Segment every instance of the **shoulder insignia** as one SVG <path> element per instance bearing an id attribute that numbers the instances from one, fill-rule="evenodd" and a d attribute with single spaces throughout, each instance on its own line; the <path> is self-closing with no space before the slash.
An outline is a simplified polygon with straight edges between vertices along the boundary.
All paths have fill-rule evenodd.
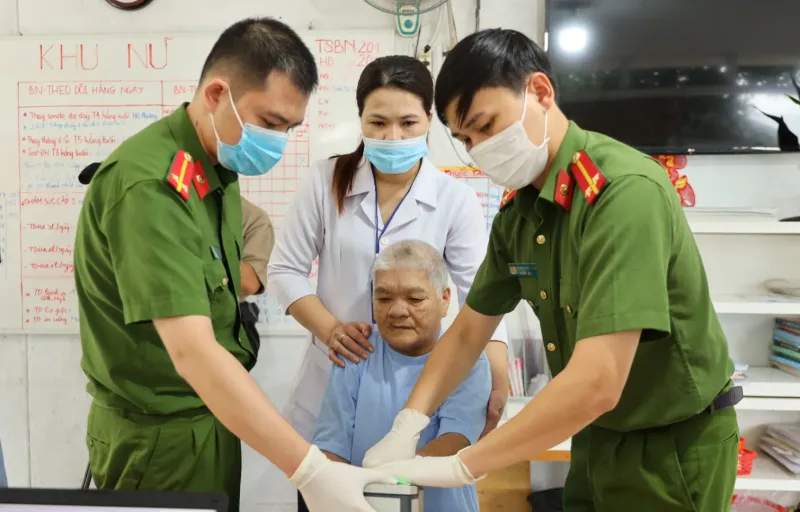
<path id="1" fill-rule="evenodd" d="M 204 198 L 210 190 L 210 186 L 208 183 L 207 178 L 202 167 L 201 163 L 199 161 L 194 163 L 194 176 L 193 183 L 198 195 L 199 199 L 203 200 Z"/>
<path id="2" fill-rule="evenodd" d="M 591 205 L 595 202 L 600 193 L 608 181 L 600 170 L 584 151 L 581 150 L 573 155 L 572 163 L 570 167 L 578 186 L 582 191 L 587 202 Z"/>
<path id="3" fill-rule="evenodd" d="M 508 205 L 515 196 L 518 190 L 512 189 L 505 189 L 498 209 L 502 210 L 506 205 Z"/>
<path id="4" fill-rule="evenodd" d="M 173 160 L 165 180 L 168 184 L 174 188 L 184 200 L 188 200 L 190 190 L 189 186 L 193 179 L 194 173 L 194 164 L 190 155 L 184 151 L 179 150 Z"/>
<path id="5" fill-rule="evenodd" d="M 572 203 L 575 184 L 575 181 L 572 175 L 568 172 L 560 169 L 557 176 L 556 187 L 554 198 L 555 203 L 562 207 L 567 211 L 570 211 Z"/>

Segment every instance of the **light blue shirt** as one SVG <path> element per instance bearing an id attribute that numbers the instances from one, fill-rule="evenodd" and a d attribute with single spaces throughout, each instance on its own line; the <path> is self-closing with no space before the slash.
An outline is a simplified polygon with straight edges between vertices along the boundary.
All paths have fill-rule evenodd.
<path id="1" fill-rule="evenodd" d="M 335 454 L 360 467 L 366 451 L 383 438 L 391 429 L 395 416 L 404 406 L 428 358 L 428 354 L 417 357 L 406 356 L 391 349 L 374 326 L 370 339 L 375 349 L 366 360 L 361 360 L 357 365 L 347 360 L 344 369 L 334 365 L 331 373 L 312 442 L 322 450 Z M 460 433 L 472 444 L 476 443 L 485 425 L 487 403 L 491 392 L 491 379 L 489 362 L 482 353 L 476 364 L 463 382 L 432 416 L 429 426 L 421 433 L 417 449 L 422 448 L 436 438 L 448 433 Z M 456 512 L 479 512 L 477 492 L 475 485 L 449 489 L 427 487 L 424 492 L 424 510 Z"/>

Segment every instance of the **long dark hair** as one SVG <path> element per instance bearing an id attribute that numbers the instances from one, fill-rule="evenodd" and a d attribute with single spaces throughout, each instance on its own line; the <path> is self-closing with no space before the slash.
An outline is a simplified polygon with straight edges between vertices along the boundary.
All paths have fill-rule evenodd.
<path id="1" fill-rule="evenodd" d="M 366 98 L 374 91 L 381 88 L 395 88 L 411 93 L 418 97 L 422 103 L 426 114 L 430 115 L 433 103 L 433 82 L 431 74 L 427 67 L 418 60 L 409 56 L 394 55 L 377 58 L 366 66 L 360 76 L 356 91 L 356 97 L 358 109 L 358 116 L 362 115 Z M 344 199 L 352 187 L 355 175 L 364 153 L 364 145 L 363 140 L 354 152 L 348 154 L 332 156 L 337 160 L 334 167 L 332 186 L 332 192 L 336 198 L 339 214 L 343 213 Z"/>

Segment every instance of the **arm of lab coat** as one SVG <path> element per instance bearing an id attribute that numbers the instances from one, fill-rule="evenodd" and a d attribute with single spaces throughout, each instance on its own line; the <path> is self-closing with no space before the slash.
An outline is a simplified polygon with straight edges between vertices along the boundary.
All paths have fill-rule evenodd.
<path id="1" fill-rule="evenodd" d="M 285 311 L 297 300 L 313 293 L 308 280 L 314 259 L 318 256 L 322 245 L 324 228 L 323 219 L 323 203 L 326 199 L 324 194 L 330 194 L 324 183 L 324 174 L 319 164 L 315 164 L 309 170 L 288 208 L 284 225 L 268 265 L 268 292 L 276 298 Z"/>

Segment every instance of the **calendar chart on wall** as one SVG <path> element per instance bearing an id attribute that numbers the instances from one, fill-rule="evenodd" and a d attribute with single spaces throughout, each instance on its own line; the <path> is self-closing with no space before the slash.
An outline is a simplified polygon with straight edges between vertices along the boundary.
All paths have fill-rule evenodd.
<path id="1" fill-rule="evenodd" d="M 202 65 L 217 35 L 181 35 L 117 36 L 21 37 L 0 39 L 0 51 L 5 57 L 0 82 L 0 151 L 4 165 L 0 169 L 0 326 L 0 332 L 69 333 L 78 332 L 78 312 L 73 273 L 73 242 L 85 187 L 78 182 L 79 171 L 89 163 L 101 161 L 126 138 L 168 114 L 193 97 Z M 310 100 L 305 123 L 292 132 L 283 160 L 264 177 L 241 180 L 242 195 L 266 210 L 279 233 L 287 206 L 311 162 L 356 146 L 360 132 L 354 92 L 362 68 L 377 57 L 394 53 L 394 36 L 392 30 L 339 32 L 313 31 L 299 33 L 317 59 L 321 85 Z M 294 324 L 268 296 L 259 298 L 265 328 Z"/>

